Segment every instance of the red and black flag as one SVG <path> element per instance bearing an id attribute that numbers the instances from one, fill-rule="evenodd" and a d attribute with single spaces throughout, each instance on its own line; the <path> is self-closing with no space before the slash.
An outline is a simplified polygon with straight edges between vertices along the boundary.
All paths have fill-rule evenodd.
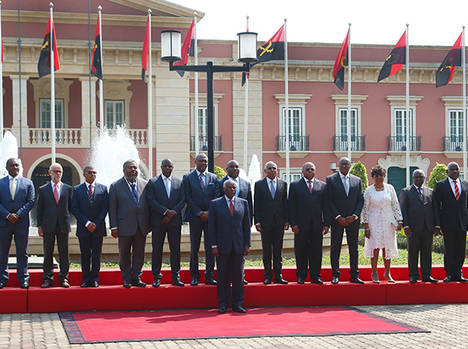
<path id="1" fill-rule="evenodd" d="M 344 89 L 344 71 L 346 66 L 348 66 L 348 58 L 349 36 L 349 30 L 342 45 L 339 52 L 334 65 L 333 72 L 334 82 L 339 89 L 342 90 Z"/>
<path id="2" fill-rule="evenodd" d="M 244 86 L 247 81 L 247 79 L 251 78 L 250 77 L 250 73 L 248 72 L 243 72 L 242 75 L 242 79 L 241 86 Z"/>
<path id="3" fill-rule="evenodd" d="M 275 33 L 273 37 L 261 46 L 257 51 L 257 63 L 265 62 L 272 60 L 284 60 L 284 25 L 282 25 L 280 29 Z"/>
<path id="4" fill-rule="evenodd" d="M 150 25 L 150 20 L 148 16 L 147 23 L 145 33 L 145 37 L 144 42 L 142 56 L 142 75 L 141 73 L 142 80 L 145 80 L 146 70 L 147 72 L 148 66 L 149 45 Z"/>
<path id="5" fill-rule="evenodd" d="M 174 62 L 174 66 L 179 66 L 186 65 L 188 61 L 188 56 L 194 56 L 194 48 L 195 44 L 194 39 L 194 30 L 195 20 L 193 20 L 185 38 L 181 51 L 181 56 L 182 56 L 181 60 L 175 63 Z M 178 74 L 182 77 L 183 77 L 185 72 L 181 71 L 178 71 Z"/>
<path id="6" fill-rule="evenodd" d="M 38 64 L 38 72 L 40 77 L 50 74 L 51 70 L 50 69 L 51 64 L 50 57 L 50 27 L 51 19 L 49 15 L 49 20 L 40 53 Z M 52 19 L 52 21 L 53 52 L 54 54 L 54 71 L 60 70 L 60 66 L 58 54 L 56 42 L 55 29 L 54 23 Z"/>
<path id="7" fill-rule="evenodd" d="M 400 71 L 405 63 L 406 57 L 406 31 L 405 31 L 396 45 L 393 49 L 388 57 L 387 57 L 378 77 L 378 82 L 386 78 L 395 74 Z"/>
<path id="8" fill-rule="evenodd" d="M 102 65 L 101 56 L 102 58 L 101 49 L 102 51 L 101 43 L 100 22 L 100 16 L 98 16 L 97 23 L 96 27 L 95 40 L 93 51 L 92 63 L 91 70 L 91 75 L 95 76 L 100 79 L 102 80 L 103 76 L 102 75 Z"/>
<path id="9" fill-rule="evenodd" d="M 462 59 L 461 61 L 462 46 L 461 45 L 463 32 L 458 38 L 453 46 L 449 51 L 446 56 L 436 73 L 436 87 L 444 86 L 448 84 L 451 80 L 453 76 L 456 66 L 461 66 Z"/>

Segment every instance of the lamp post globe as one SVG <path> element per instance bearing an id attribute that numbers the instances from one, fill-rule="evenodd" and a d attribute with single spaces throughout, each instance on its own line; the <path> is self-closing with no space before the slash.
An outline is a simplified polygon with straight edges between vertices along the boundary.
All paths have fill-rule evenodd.
<path id="1" fill-rule="evenodd" d="M 174 30 L 165 30 L 161 32 L 161 60 L 171 62 L 177 61 L 181 59 L 181 32 Z"/>

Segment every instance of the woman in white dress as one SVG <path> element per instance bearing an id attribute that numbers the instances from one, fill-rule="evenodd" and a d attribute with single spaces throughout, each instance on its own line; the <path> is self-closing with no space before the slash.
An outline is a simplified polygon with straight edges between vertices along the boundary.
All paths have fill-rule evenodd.
<path id="1" fill-rule="evenodd" d="M 364 256 L 371 258 L 372 274 L 372 281 L 378 283 L 377 265 L 380 251 L 381 249 L 384 262 L 385 268 L 384 278 L 390 282 L 395 282 L 390 273 L 391 259 L 398 257 L 398 252 L 396 236 L 396 232 L 402 230 L 402 215 L 395 190 L 392 185 L 384 183 L 386 172 L 382 166 L 377 166 L 372 169 L 371 175 L 374 180 L 374 185 L 368 187 L 364 194 L 364 207 L 361 215 L 365 228 L 365 235 Z"/>

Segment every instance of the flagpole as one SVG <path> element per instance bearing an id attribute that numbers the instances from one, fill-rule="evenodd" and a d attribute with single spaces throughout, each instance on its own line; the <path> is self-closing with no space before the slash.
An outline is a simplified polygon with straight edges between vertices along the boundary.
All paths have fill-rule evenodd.
<path id="1" fill-rule="evenodd" d="M 4 133 L 3 124 L 4 123 L 3 116 L 3 92 L 0 96 L 0 141 L 4 140 L 3 139 L 3 131 Z M 2 56 L 0 60 L 0 91 L 3 91 L 3 53 Z M 0 2 L 0 40 L 2 40 L 2 49 L 3 47 L 2 29 L 1 10 L 1 0 Z M 20 79 L 20 83 L 21 85 L 21 81 Z"/>
<path id="2" fill-rule="evenodd" d="M 244 138 L 243 161 L 243 167 L 247 174 L 248 168 L 248 114 L 248 105 L 249 107 L 248 99 L 249 83 L 249 79 L 246 74 L 245 76 L 246 76 L 245 82 L 246 80 L 245 85 L 244 93 L 245 91 L 244 100 Z M 249 29 L 249 16 L 246 16 L 246 30 L 248 33 Z"/>
<path id="3" fill-rule="evenodd" d="M 288 95 L 289 91 L 288 86 L 288 56 L 287 33 L 287 20 L 285 17 L 284 22 L 284 46 L 285 68 L 285 110 L 286 114 L 285 121 L 285 136 L 286 152 L 285 150 L 286 158 L 286 180 L 289 185 L 290 182 L 290 158 L 289 153 L 290 149 L 289 140 L 289 100 Z"/>
<path id="4" fill-rule="evenodd" d="M 147 87 L 148 97 L 148 156 L 149 174 L 149 178 L 153 178 L 153 120 L 152 116 L 153 111 L 152 88 L 152 52 L 151 31 L 152 27 L 151 26 L 151 22 L 152 10 L 148 8 L 149 32 L 148 65 L 149 78 Z"/>
<path id="5" fill-rule="evenodd" d="M 195 94 L 194 119 L 194 136 L 195 154 L 198 155 L 200 150 L 200 146 L 199 123 L 199 105 L 198 76 L 198 72 L 195 72 L 194 90 Z M 198 66 L 198 53 L 197 32 L 197 12 L 194 12 L 194 64 Z"/>
<path id="6" fill-rule="evenodd" d="M 55 71 L 54 54 L 55 56 L 54 47 L 54 42 L 53 38 L 54 34 L 53 29 L 54 25 L 53 24 L 53 5 L 51 1 L 49 5 L 50 9 L 50 37 L 49 41 L 50 51 L 50 61 L 51 83 L 50 89 L 51 93 L 50 107 L 51 125 L 51 138 L 52 164 L 56 163 L 56 141 L 55 118 Z"/>
<path id="7" fill-rule="evenodd" d="M 410 182 L 410 120 L 409 97 L 409 57 L 408 34 L 409 24 L 406 24 L 406 39 L 405 48 L 406 82 L 406 96 L 405 100 L 406 106 L 406 186 L 409 186 Z M 416 148 L 416 137 L 414 144 Z"/>
<path id="8" fill-rule="evenodd" d="M 104 99 L 103 92 L 103 79 L 99 79 L 99 97 L 100 125 L 100 129 L 102 134 L 104 131 L 104 112 L 103 107 L 104 109 L 103 103 Z M 99 37 L 100 45 L 100 53 L 101 69 L 103 70 L 103 59 L 102 52 L 103 54 L 102 37 L 103 33 L 102 32 L 102 17 L 101 15 L 102 7 L 100 4 L 98 7 L 99 27 L 100 39 Z M 101 72 L 103 75 L 103 71 Z"/>
<path id="9" fill-rule="evenodd" d="M 351 148 L 351 82 L 352 84 L 351 77 L 351 32 L 350 34 L 351 27 L 351 23 L 349 23 L 348 36 L 348 90 L 348 94 L 347 117 L 347 156 L 351 161 L 352 159 Z"/>
<path id="10" fill-rule="evenodd" d="M 463 104 L 463 170 L 464 178 L 466 181 L 468 177 L 467 174 L 467 138 L 467 130 L 466 95 L 466 63 L 465 40 L 465 25 L 462 28 L 462 74 L 463 80 L 462 84 Z"/>

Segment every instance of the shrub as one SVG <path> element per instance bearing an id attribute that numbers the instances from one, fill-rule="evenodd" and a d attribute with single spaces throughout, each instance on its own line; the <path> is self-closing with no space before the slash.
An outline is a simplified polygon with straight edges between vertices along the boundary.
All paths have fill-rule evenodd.
<path id="1" fill-rule="evenodd" d="M 361 178 L 362 184 L 362 191 L 364 192 L 368 186 L 368 179 L 367 175 L 366 168 L 362 162 L 358 161 L 358 162 L 354 164 L 350 171 L 350 173 L 360 178 Z"/>
<path id="2" fill-rule="evenodd" d="M 219 179 L 220 179 L 226 176 L 226 173 L 224 169 L 216 165 L 214 167 L 214 174 L 216 174 L 218 178 Z"/>
<path id="3" fill-rule="evenodd" d="M 446 178 L 447 176 L 447 166 L 444 164 L 439 164 L 437 163 L 435 167 L 433 169 L 430 175 L 428 180 L 427 185 L 429 188 L 434 189 L 437 182 Z"/>

